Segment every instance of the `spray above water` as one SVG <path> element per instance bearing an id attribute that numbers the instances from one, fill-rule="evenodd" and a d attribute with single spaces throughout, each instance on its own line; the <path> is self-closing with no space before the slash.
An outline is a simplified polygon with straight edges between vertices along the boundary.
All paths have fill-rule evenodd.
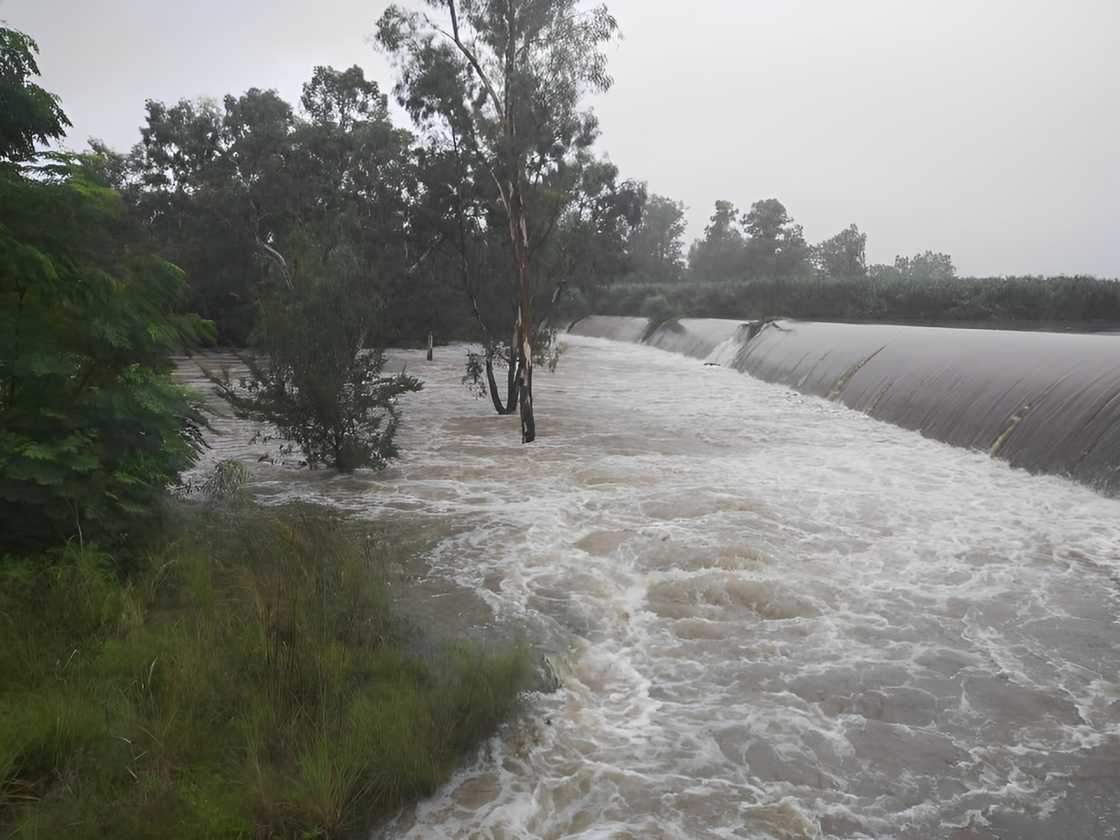
<path id="1" fill-rule="evenodd" d="M 531 697 L 526 721 L 510 729 L 440 794 L 388 828 L 388 837 L 788 838 L 841 837 L 1110 837 L 1120 823 L 1116 774 L 1120 761 L 1120 503 L 1058 477 L 1033 476 L 977 451 L 950 447 L 824 400 L 648 347 L 569 335 L 564 361 L 537 398 L 544 434 L 531 451 L 517 443 L 509 418 L 490 416 L 460 387 L 460 353 L 450 348 L 429 365 L 420 351 L 397 355 L 426 380 L 424 392 L 407 397 L 400 442 L 404 457 L 384 473 L 338 476 L 260 462 L 251 469 L 259 495 L 313 497 L 375 519 L 405 510 L 427 522 L 436 538 L 429 574 L 478 590 L 499 624 L 523 627 L 555 664 L 563 689 Z M 251 427 L 224 420 L 221 455 L 255 454 Z"/>

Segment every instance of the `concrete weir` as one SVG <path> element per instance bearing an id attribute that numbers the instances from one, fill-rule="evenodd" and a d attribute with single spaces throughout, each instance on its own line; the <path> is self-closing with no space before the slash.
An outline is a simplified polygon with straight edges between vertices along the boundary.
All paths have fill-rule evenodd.
<path id="1" fill-rule="evenodd" d="M 645 318 L 588 316 L 569 327 L 573 334 L 642 343 L 736 369 L 765 381 L 783 384 L 799 391 L 840 402 L 853 409 L 953 445 L 982 450 L 1028 470 L 1065 475 L 1113 494 L 1120 490 L 1120 336 L 788 321 L 748 322 L 718 319 L 681 319 L 652 327 Z"/>

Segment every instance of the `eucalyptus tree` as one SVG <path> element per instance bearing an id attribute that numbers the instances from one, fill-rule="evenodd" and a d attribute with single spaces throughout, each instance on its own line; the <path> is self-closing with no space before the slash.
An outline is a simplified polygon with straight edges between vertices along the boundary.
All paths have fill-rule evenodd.
<path id="1" fill-rule="evenodd" d="M 436 16 L 391 5 L 377 24 L 377 42 L 397 60 L 402 74 L 396 93 L 412 114 L 445 134 L 473 169 L 493 185 L 490 220 L 499 215 L 508 238 L 516 286 L 515 361 L 522 442 L 532 442 L 536 434 L 532 395 L 533 351 L 538 331 L 535 295 L 534 257 L 555 228 L 573 186 L 565 170 L 572 149 L 589 146 L 595 132 L 594 118 L 580 111 L 580 99 L 586 91 L 607 89 L 611 83 L 602 46 L 616 35 L 617 23 L 603 6 L 586 9 L 576 0 L 427 0 Z"/>

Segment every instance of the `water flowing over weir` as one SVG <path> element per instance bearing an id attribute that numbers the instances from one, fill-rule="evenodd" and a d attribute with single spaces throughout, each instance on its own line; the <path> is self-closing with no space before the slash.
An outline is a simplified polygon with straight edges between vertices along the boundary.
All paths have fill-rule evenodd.
<path id="1" fill-rule="evenodd" d="M 643 343 L 728 366 L 769 382 L 782 383 L 805 393 L 840 401 L 849 407 L 953 445 L 981 449 L 1029 470 L 1067 475 L 1102 489 L 1120 488 L 1120 341 L 1114 336 L 883 325 L 794 322 L 747 323 L 716 319 L 681 319 L 648 331 L 646 318 L 592 316 L 572 325 L 576 334 Z"/>
<path id="2" fill-rule="evenodd" d="M 527 719 L 498 738 L 442 792 L 386 830 L 384 837 L 599 838 L 1116 838 L 1120 820 L 1120 502 L 1055 476 L 1033 476 L 974 450 L 950 447 L 813 396 L 639 344 L 570 335 L 556 375 L 537 374 L 538 443 L 521 446 L 515 418 L 493 416 L 460 385 L 465 348 L 440 348 L 430 365 L 419 350 L 391 357 L 427 382 L 404 403 L 400 461 L 382 474 L 338 475 L 258 462 L 253 425 L 220 418 L 211 459 L 241 456 L 261 499 L 316 499 L 373 519 L 403 517 L 426 522 L 433 539 L 428 577 L 468 587 L 485 600 L 497 629 L 517 626 L 554 660 L 564 688 L 530 698 Z M 456 620 L 450 595 L 442 612 Z"/>

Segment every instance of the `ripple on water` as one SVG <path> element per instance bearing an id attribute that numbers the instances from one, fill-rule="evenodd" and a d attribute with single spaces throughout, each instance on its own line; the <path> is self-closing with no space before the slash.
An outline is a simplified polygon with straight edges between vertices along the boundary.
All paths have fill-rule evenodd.
<path id="1" fill-rule="evenodd" d="M 430 532 L 429 575 L 475 589 L 493 627 L 523 626 L 551 656 L 565 688 L 531 698 L 528 719 L 511 726 L 442 792 L 385 830 L 392 837 L 781 838 L 1118 838 L 1120 827 L 1120 503 L 1055 477 L 1032 477 L 978 453 L 949 448 L 837 406 L 649 348 L 572 338 L 556 376 L 539 375 L 539 443 L 521 447 L 514 418 L 493 417 L 459 385 L 462 351 L 444 349 L 430 365 L 419 352 L 394 354 L 429 385 L 403 401 L 402 458 L 389 471 L 340 477 L 256 461 L 269 451 L 240 420 L 219 418 L 217 444 L 199 470 L 223 456 L 247 460 L 254 490 L 274 501 L 310 497 L 375 519 L 407 513 Z"/>

